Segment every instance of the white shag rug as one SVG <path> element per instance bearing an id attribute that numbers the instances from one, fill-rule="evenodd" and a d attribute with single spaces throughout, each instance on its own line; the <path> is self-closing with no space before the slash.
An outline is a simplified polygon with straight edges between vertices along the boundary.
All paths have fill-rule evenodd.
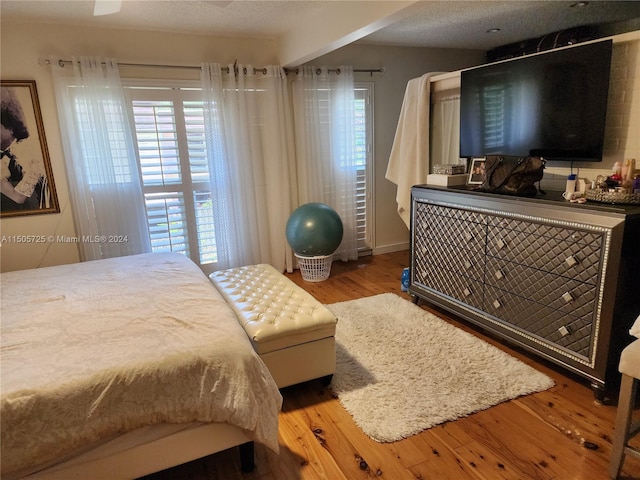
<path id="1" fill-rule="evenodd" d="M 519 396 L 545 390 L 555 385 L 553 380 L 499 349 L 450 324 L 393 293 L 387 293 L 371 297 L 326 305 L 338 318 L 336 333 L 337 349 L 337 367 L 330 387 L 346 410 L 351 414 L 355 422 L 368 436 L 379 442 L 392 442 L 411 436 L 438 424 L 471 414 Z"/>

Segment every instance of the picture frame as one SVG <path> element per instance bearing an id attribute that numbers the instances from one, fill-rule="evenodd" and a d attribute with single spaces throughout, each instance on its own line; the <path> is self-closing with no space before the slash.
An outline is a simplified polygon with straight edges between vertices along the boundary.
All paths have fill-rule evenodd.
<path id="1" fill-rule="evenodd" d="M 469 170 L 469 174 L 467 182 L 470 185 L 480 185 L 484 182 L 485 178 L 485 169 L 486 157 L 477 157 L 471 159 L 471 162 Z"/>
<path id="2" fill-rule="evenodd" d="M 0 148 L 1 159 L 0 194 L 0 218 L 39 214 L 56 213 L 60 211 L 43 124 L 35 80 L 0 80 L 0 102 L 2 137 Z"/>

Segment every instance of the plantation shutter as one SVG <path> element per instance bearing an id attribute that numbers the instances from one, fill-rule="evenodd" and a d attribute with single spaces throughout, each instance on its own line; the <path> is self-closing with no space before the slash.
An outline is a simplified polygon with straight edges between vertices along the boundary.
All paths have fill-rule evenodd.
<path id="1" fill-rule="evenodd" d="M 217 259 L 207 160 L 204 136 L 204 127 L 202 101 L 197 90 L 174 88 L 147 88 L 138 87 L 130 89 L 132 112 L 138 153 L 152 252 L 177 252 L 186 255 L 201 266 L 212 265 L 208 270 L 212 270 Z"/>
<path id="2" fill-rule="evenodd" d="M 368 254 L 371 250 L 372 241 L 369 217 L 371 210 L 371 186 L 372 130 L 371 98 L 372 84 L 357 83 L 355 90 L 355 101 L 356 119 L 355 136 L 357 173 L 356 210 L 357 243 L 360 254 Z"/>

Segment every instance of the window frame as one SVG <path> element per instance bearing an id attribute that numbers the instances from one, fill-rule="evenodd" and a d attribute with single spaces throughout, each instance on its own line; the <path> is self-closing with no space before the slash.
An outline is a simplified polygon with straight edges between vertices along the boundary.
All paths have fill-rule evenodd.
<path id="1" fill-rule="evenodd" d="M 375 215 L 374 200 L 375 196 L 374 141 L 374 88 L 375 84 L 371 81 L 366 82 L 360 81 L 355 81 L 354 88 L 356 97 L 360 94 L 364 97 L 366 122 L 366 154 L 367 156 L 364 175 L 365 175 L 365 213 L 364 217 L 365 227 L 364 237 L 358 237 L 358 250 L 359 256 L 371 255 L 375 244 Z"/>
<path id="2" fill-rule="evenodd" d="M 210 181 L 193 180 L 192 175 L 189 148 L 189 143 L 183 107 L 185 101 L 202 102 L 199 82 L 189 81 L 122 79 L 125 92 L 133 137 L 136 142 L 135 151 L 143 194 L 181 193 L 184 208 L 186 239 L 186 250 L 179 251 L 196 263 L 206 273 L 214 272 L 217 266 L 217 261 L 201 263 L 203 254 L 200 243 L 200 239 L 196 209 L 195 195 L 204 191 L 210 192 Z M 175 183 L 164 183 L 153 185 L 149 185 L 144 182 L 134 114 L 133 106 L 135 101 L 146 101 L 171 101 L 174 111 L 174 124 L 176 132 L 176 144 L 180 173 L 180 181 Z M 147 229 L 151 237 L 149 214 L 145 201 L 145 211 L 147 215 Z"/>

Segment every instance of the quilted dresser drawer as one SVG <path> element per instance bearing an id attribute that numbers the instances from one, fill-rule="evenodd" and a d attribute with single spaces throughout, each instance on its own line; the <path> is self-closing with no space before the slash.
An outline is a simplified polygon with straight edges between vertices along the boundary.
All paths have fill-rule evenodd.
<path id="1" fill-rule="evenodd" d="M 487 233 L 487 247 L 486 252 L 488 256 L 495 257 L 571 278 L 578 281 L 596 284 L 598 279 L 603 241 L 603 234 L 598 232 L 590 232 L 575 230 L 567 230 L 557 227 L 530 222 L 514 222 L 518 228 L 508 228 L 501 226 L 490 225 L 493 223 L 501 223 L 492 218 Z"/>
<path id="2" fill-rule="evenodd" d="M 544 304 L 489 285 L 485 285 L 484 311 L 496 318 L 511 325 L 528 334 L 536 335 L 545 345 L 552 347 L 561 347 L 585 358 L 589 358 L 593 335 L 595 331 L 592 312 L 586 312 L 581 316 L 565 313 L 561 310 L 552 308 Z"/>
<path id="3" fill-rule="evenodd" d="M 424 287 L 442 294 L 476 308 L 481 309 L 483 302 L 483 284 L 481 280 L 477 280 L 465 275 L 454 273 L 443 268 L 423 267 L 416 265 L 415 272 L 415 283 Z"/>
<path id="4" fill-rule="evenodd" d="M 596 299 L 596 286 L 591 283 L 582 282 L 568 277 L 554 274 L 520 264 L 487 256 L 485 281 L 486 283 L 519 296 L 525 297 L 553 309 L 559 310 L 564 313 L 580 316 L 585 316 L 593 313 Z"/>
<path id="5" fill-rule="evenodd" d="M 468 222 L 479 223 L 485 225 L 486 223 L 486 216 L 483 214 L 464 209 L 453 207 L 445 206 L 429 203 L 418 203 L 417 207 L 417 211 L 421 211 L 431 216 L 434 215 L 443 217 L 450 220 L 459 220 Z"/>
<path id="6" fill-rule="evenodd" d="M 483 281 L 485 272 L 482 255 L 461 246 L 449 244 L 443 242 L 429 237 L 423 237 L 416 240 L 415 249 L 419 259 L 416 264 L 418 271 L 426 271 L 431 269 L 448 271 L 467 276 L 482 282 Z"/>
<path id="7" fill-rule="evenodd" d="M 421 203 L 417 206 L 414 224 L 415 234 L 415 240 L 423 244 L 428 244 L 429 248 L 436 247 L 447 257 L 453 257 L 448 252 L 451 246 L 457 246 L 470 253 L 484 255 L 486 238 L 486 228 L 484 215 L 457 209 Z"/>

